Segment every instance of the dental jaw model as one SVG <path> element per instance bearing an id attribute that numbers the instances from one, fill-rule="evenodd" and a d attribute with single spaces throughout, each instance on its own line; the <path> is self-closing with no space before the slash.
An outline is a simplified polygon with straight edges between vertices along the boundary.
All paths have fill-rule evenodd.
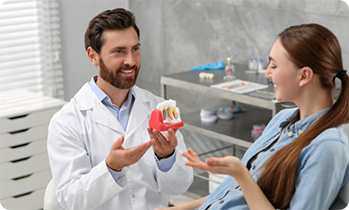
<path id="1" fill-rule="evenodd" d="M 162 102 L 157 105 L 156 109 L 152 111 L 151 116 L 149 122 L 149 126 L 160 131 L 167 131 L 169 128 L 176 129 L 183 126 L 184 124 L 180 117 L 180 113 L 179 109 L 176 105 L 176 101 L 171 99 L 170 100 Z"/>

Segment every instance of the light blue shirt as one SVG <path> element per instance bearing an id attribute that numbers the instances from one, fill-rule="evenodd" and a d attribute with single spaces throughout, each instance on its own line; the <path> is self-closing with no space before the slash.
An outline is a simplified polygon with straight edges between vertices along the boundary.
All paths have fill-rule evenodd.
<path id="1" fill-rule="evenodd" d="M 91 80 L 89 84 L 91 88 L 98 98 L 100 100 L 119 122 L 121 124 L 125 131 L 127 130 L 127 126 L 133 105 L 136 97 L 133 88 L 131 88 L 128 94 L 126 101 L 122 104 L 121 108 L 111 102 L 111 100 L 108 95 L 107 95 L 96 85 L 96 81 L 98 77 L 98 75 L 96 75 L 91 78 Z M 158 166 L 161 171 L 166 172 L 171 169 L 176 159 L 176 152 L 174 152 L 174 153 L 171 157 L 164 159 L 159 160 L 154 153 L 154 158 L 156 159 L 157 163 Z M 108 169 L 115 181 L 117 181 L 120 175 L 121 171 L 120 172 L 116 171 L 113 170 L 108 167 Z"/>
<path id="2" fill-rule="evenodd" d="M 349 178 L 349 158 L 348 137 L 341 125 L 324 131 L 320 134 L 308 145 L 303 149 L 298 159 L 299 164 L 296 169 L 295 192 L 290 203 L 289 209 L 299 210 L 300 209 L 329 209 L 336 197 L 341 187 L 346 183 Z M 298 114 L 298 108 L 281 110 L 268 124 L 263 133 L 256 141 L 246 152 L 241 160 L 244 165 L 248 166 L 250 173 L 257 182 L 262 170 L 258 170 L 265 162 L 268 158 L 283 147 L 289 144 L 294 140 L 326 113 L 329 109 L 323 110 L 296 122 L 289 127 L 289 131 L 279 139 L 280 133 Z M 234 209 L 235 210 L 249 209 L 243 194 L 234 178 L 229 176 L 205 201 L 198 209 L 221 210 Z M 251 159 L 262 151 L 266 151 L 255 159 L 253 163 L 249 164 Z M 271 145 L 270 149 L 264 150 Z M 272 145 L 277 140 L 279 141 Z"/>
<path id="3" fill-rule="evenodd" d="M 98 76 L 96 75 L 91 79 L 90 84 L 91 88 L 98 98 L 106 107 L 113 115 L 117 119 L 124 129 L 125 132 L 127 128 L 127 125 L 135 99 L 135 94 L 133 88 L 131 88 L 128 94 L 126 101 L 122 104 L 121 108 L 120 108 L 116 105 L 112 103 L 110 97 L 103 92 L 96 84 L 95 80 L 97 80 Z"/>

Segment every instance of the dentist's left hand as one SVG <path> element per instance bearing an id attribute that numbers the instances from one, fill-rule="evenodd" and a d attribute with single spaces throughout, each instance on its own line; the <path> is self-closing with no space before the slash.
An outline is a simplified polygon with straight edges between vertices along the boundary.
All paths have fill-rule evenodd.
<path id="1" fill-rule="evenodd" d="M 109 154 L 106 159 L 106 163 L 109 168 L 116 171 L 121 171 L 123 167 L 131 165 L 139 161 L 139 160 L 150 147 L 155 143 L 154 139 L 149 140 L 149 141 L 128 149 L 124 149 L 122 145 L 124 141 L 124 136 L 122 136 L 118 139 L 112 145 L 112 147 Z"/>
<path id="2" fill-rule="evenodd" d="M 170 157 L 173 153 L 178 143 L 176 135 L 176 133 L 178 129 L 171 129 L 171 127 L 165 135 L 162 134 L 162 133 L 155 129 L 148 127 L 147 129 L 149 135 L 151 139 L 155 139 L 155 142 L 153 146 L 153 149 L 156 154 L 158 158 L 165 158 Z"/>

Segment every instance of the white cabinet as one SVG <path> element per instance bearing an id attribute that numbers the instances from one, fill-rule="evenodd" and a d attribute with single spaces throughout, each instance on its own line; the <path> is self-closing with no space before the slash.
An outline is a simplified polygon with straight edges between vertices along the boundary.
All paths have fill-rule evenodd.
<path id="1" fill-rule="evenodd" d="M 61 100 L 39 95 L 28 91 L 12 91 L 0 93 L 0 201 L 2 206 L 7 209 L 42 209 L 45 189 L 51 177 L 51 173 L 47 153 L 47 141 L 48 125 L 52 115 L 56 112 L 63 106 L 65 102 Z"/>

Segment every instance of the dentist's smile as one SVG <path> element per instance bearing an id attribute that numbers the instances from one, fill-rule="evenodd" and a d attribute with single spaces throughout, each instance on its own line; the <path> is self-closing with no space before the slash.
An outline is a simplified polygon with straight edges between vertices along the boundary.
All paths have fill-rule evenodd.
<path id="1" fill-rule="evenodd" d="M 133 69 L 129 70 L 121 70 L 122 73 L 124 73 L 128 74 L 133 72 L 135 70 Z"/>

